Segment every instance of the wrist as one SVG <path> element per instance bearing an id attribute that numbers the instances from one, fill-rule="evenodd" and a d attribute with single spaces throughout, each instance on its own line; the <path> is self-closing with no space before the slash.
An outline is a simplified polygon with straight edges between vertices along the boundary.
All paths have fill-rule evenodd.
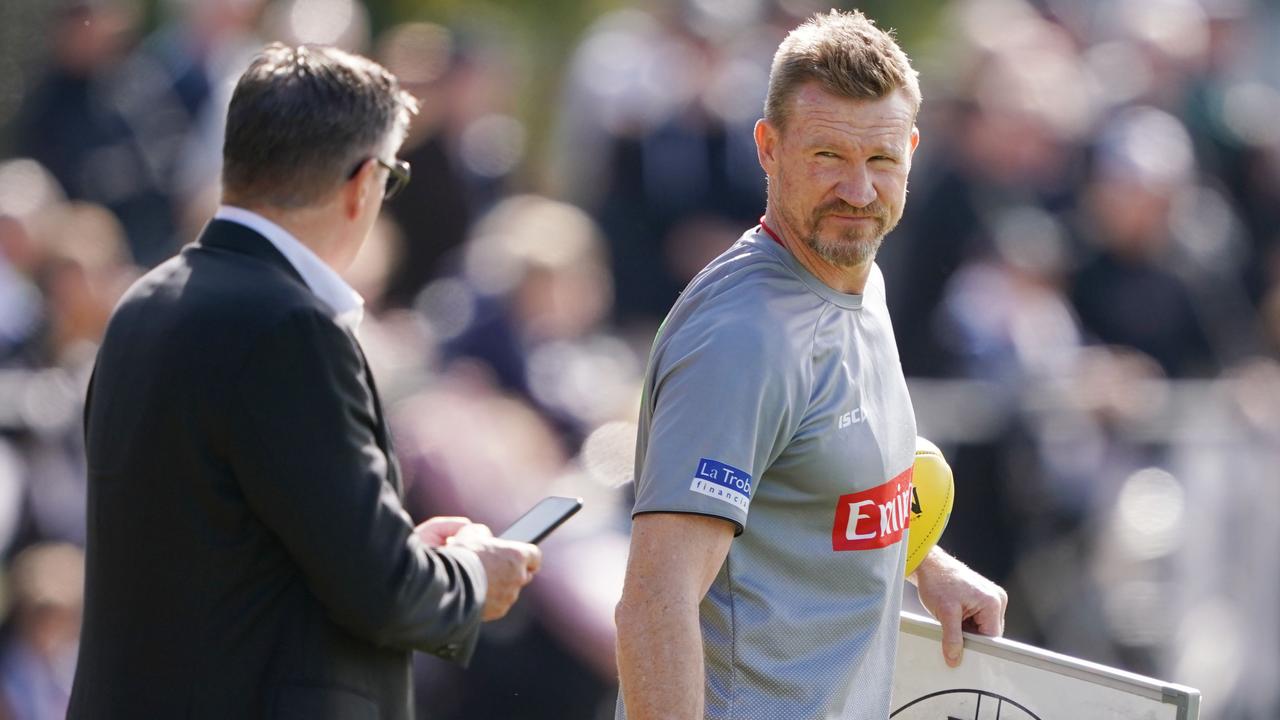
<path id="1" fill-rule="evenodd" d="M 914 572 L 906 579 L 917 587 L 922 577 L 927 577 L 962 564 L 939 546 L 935 545 L 921 562 Z"/>

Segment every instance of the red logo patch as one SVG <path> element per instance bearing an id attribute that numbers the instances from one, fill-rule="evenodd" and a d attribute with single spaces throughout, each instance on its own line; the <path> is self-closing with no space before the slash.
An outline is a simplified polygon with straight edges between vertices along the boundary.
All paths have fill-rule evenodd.
<path id="1" fill-rule="evenodd" d="M 837 504 L 832 534 L 832 546 L 834 551 L 851 551 L 883 548 L 901 541 L 903 535 L 909 526 L 913 467 L 909 468 L 883 485 L 840 497 Z"/>

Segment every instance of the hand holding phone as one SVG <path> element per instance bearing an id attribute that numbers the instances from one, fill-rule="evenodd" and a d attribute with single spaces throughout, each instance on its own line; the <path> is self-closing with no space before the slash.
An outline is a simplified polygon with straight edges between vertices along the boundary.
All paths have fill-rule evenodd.
<path id="1" fill-rule="evenodd" d="M 488 586 L 481 618 L 485 621 L 495 620 L 505 615 L 518 598 L 522 588 L 532 580 L 541 563 L 541 550 L 534 545 L 493 537 L 488 527 L 481 524 L 467 524 L 448 540 L 448 546 L 465 548 L 475 553 L 483 567 Z"/>

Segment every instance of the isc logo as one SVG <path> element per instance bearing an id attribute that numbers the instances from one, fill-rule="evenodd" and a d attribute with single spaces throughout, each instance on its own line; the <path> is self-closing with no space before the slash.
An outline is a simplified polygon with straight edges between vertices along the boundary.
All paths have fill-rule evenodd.
<path id="1" fill-rule="evenodd" d="M 832 533 L 832 545 L 834 551 L 868 550 L 886 547 L 900 541 L 909 525 L 912 501 L 912 480 L 913 468 L 909 468 L 885 484 L 856 493 L 841 496 L 837 503 Z"/>
<path id="2" fill-rule="evenodd" d="M 838 419 L 838 428 L 843 429 L 852 425 L 866 421 L 866 416 L 862 408 L 859 407 L 849 412 L 842 414 Z"/>

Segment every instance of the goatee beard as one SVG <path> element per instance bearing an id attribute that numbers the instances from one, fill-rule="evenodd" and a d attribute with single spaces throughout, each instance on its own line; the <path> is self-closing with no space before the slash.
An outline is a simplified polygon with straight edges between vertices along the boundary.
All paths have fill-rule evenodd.
<path id="1" fill-rule="evenodd" d="M 887 209 L 877 202 L 865 207 L 857 208 L 842 202 L 834 202 L 815 209 L 808 231 L 802 237 L 807 246 L 826 261 L 835 266 L 845 268 L 863 265 L 874 259 L 885 235 L 891 230 L 894 224 Z M 869 236 L 852 228 L 843 233 L 834 242 L 824 242 L 819 232 L 819 227 L 824 217 L 835 214 L 873 219 L 877 225 Z"/>
<path id="2" fill-rule="evenodd" d="M 815 253 L 834 266 L 845 268 L 863 265 L 874 259 L 883 240 L 884 235 L 879 233 L 870 238 L 852 237 L 843 237 L 840 242 L 826 243 L 822 241 L 815 228 L 813 232 L 804 237 L 805 242 Z"/>

